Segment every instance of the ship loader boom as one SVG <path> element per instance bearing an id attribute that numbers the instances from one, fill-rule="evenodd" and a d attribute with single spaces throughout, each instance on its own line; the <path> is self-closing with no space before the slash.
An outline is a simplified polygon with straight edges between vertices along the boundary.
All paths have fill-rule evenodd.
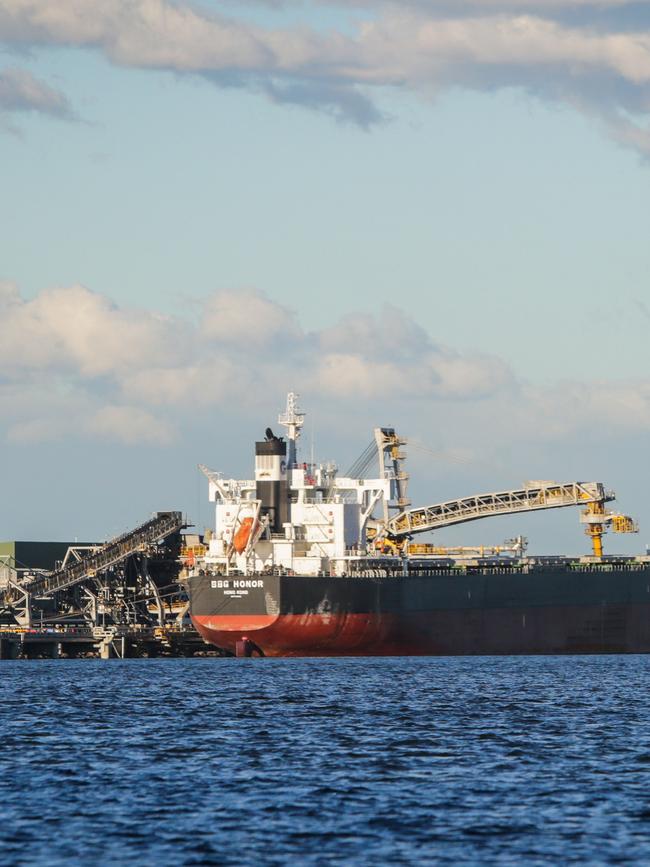
<path id="1" fill-rule="evenodd" d="M 385 524 L 384 533 L 378 533 L 378 538 L 385 538 L 398 546 L 414 534 L 426 532 L 457 524 L 493 516 L 574 506 L 587 506 L 586 510 L 580 518 L 586 525 L 586 533 L 591 537 L 594 556 L 602 557 L 602 536 L 609 524 L 615 532 L 638 532 L 637 525 L 630 517 L 605 509 L 604 503 L 615 500 L 614 492 L 606 489 L 601 482 L 564 482 L 543 481 L 526 483 L 521 489 L 486 493 L 443 502 L 435 505 L 404 510 L 390 518 Z"/>

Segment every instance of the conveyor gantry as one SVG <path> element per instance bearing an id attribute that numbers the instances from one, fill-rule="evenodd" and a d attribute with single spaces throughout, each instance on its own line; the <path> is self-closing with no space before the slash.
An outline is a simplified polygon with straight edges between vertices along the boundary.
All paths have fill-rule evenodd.
<path id="1" fill-rule="evenodd" d="M 438 529 L 452 525 L 492 516 L 571 506 L 584 506 L 593 503 L 602 504 L 615 499 L 614 493 L 605 489 L 601 482 L 536 482 L 517 490 L 481 494 L 428 506 L 406 510 L 392 517 L 385 526 L 390 537 L 398 539 L 414 534 Z"/>
<path id="2" fill-rule="evenodd" d="M 0 597 L 0 606 L 8 603 L 18 595 L 23 594 L 42 597 L 70 587 L 121 563 L 134 553 L 144 550 L 150 545 L 162 540 L 183 528 L 185 524 L 182 512 L 158 512 L 154 517 L 124 534 L 111 540 L 98 549 L 66 567 L 45 575 L 41 574 L 19 585 L 10 584 Z"/>

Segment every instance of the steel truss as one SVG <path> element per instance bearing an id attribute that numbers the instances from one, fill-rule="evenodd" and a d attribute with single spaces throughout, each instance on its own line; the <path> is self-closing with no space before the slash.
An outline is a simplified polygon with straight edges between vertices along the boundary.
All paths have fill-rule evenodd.
<path id="1" fill-rule="evenodd" d="M 103 626 L 107 624 L 148 624 L 161 625 L 177 618 L 177 611 L 182 609 L 184 595 L 177 583 L 180 562 L 181 530 L 185 525 L 181 512 L 164 512 L 104 545 L 83 550 L 77 547 L 69 551 L 61 567 L 54 572 L 25 576 L 19 581 L 12 581 L 0 593 L 0 607 L 11 612 L 18 623 L 30 627 L 33 622 L 65 624 L 80 623 L 91 626 Z"/>
<path id="2" fill-rule="evenodd" d="M 601 482 L 540 482 L 527 485 L 520 489 L 474 495 L 469 497 L 443 502 L 435 505 L 406 510 L 388 520 L 386 527 L 389 536 L 398 539 L 414 534 L 438 529 L 452 525 L 492 516 L 572 506 L 583 506 L 593 503 L 603 503 L 615 499 L 614 493 L 605 489 Z"/>

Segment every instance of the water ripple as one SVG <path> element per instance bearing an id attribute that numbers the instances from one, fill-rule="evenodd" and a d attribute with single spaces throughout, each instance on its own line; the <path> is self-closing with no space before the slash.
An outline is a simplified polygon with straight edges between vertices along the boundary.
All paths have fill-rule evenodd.
<path id="1" fill-rule="evenodd" d="M 650 718 L 645 707 L 650 679 L 649 657 L 600 657 L 343 660 L 233 660 L 229 659 L 0 662 L 0 865 L 64 865 L 286 865 L 467 864 L 650 863 Z"/>

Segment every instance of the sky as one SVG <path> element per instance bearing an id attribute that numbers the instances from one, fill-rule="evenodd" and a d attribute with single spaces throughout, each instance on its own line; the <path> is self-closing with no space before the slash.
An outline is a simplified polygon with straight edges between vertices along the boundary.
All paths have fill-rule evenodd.
<path id="1" fill-rule="evenodd" d="M 251 476 L 253 443 L 283 408 L 287 391 L 298 391 L 307 414 L 303 451 L 346 469 L 365 448 L 376 425 L 393 425 L 408 438 L 412 500 L 417 504 L 516 486 L 529 479 L 598 480 L 617 491 L 619 508 L 639 519 L 640 536 L 607 538 L 606 551 L 634 552 L 650 542 L 647 456 L 650 424 L 650 18 L 648 4 L 621 0 L 330 0 L 204 0 L 0 0 L 0 471 L 4 482 L 0 513 L 0 538 L 104 539 L 166 508 L 182 509 L 201 528 L 212 521 L 200 462 L 239 478 Z M 523 532 L 536 552 L 585 553 L 588 546 L 575 512 L 567 511 L 467 524 L 436 536 L 439 544 L 490 544 Z"/>

